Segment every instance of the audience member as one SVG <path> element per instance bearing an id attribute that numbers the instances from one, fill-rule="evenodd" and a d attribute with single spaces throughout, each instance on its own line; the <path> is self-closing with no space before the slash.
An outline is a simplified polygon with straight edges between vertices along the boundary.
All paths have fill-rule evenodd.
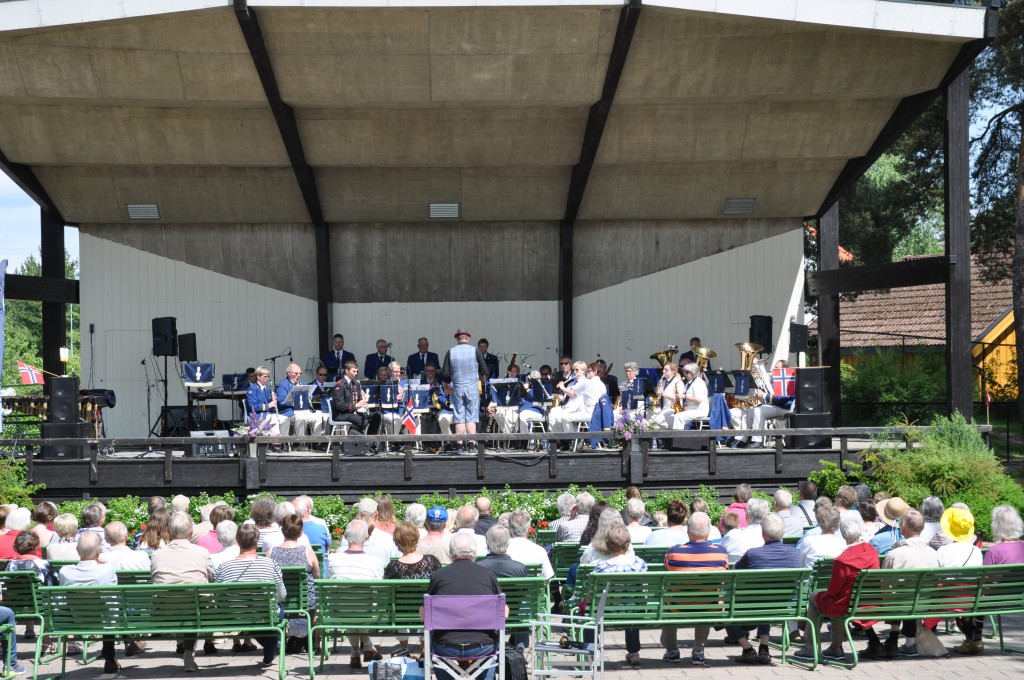
<path id="1" fill-rule="evenodd" d="M 746 511 L 748 501 L 753 497 L 753 493 L 749 484 L 741 483 L 735 488 L 732 495 L 733 501 L 729 506 L 727 506 L 725 512 L 736 512 L 740 519 L 739 527 L 743 528 L 747 526 Z M 719 527 L 723 536 L 727 533 L 725 529 L 722 520 L 720 520 Z"/>
<path id="2" fill-rule="evenodd" d="M 645 503 L 640 498 L 630 498 L 626 504 L 625 512 L 627 520 L 626 528 L 629 533 L 633 543 L 644 543 L 648 537 L 652 534 L 652 530 L 649 525 L 642 524 L 642 521 L 650 522 L 650 517 L 646 511 Z"/>
<path id="3" fill-rule="evenodd" d="M 811 526 L 815 524 L 814 514 L 815 502 L 818 496 L 816 483 L 809 480 L 804 480 L 798 483 L 799 502 L 794 506 L 794 510 L 798 510 L 802 514 L 805 521 L 805 526 Z"/>
<path id="4" fill-rule="evenodd" d="M 929 496 L 923 499 L 919 512 L 923 515 L 925 524 L 921 536 L 926 542 L 930 542 L 935 536 L 941 532 L 941 518 L 945 510 L 942 500 L 935 496 Z"/>
<path id="5" fill-rule="evenodd" d="M 760 498 L 750 498 L 746 504 L 746 520 L 739 529 L 733 530 L 723 537 L 721 544 L 729 553 L 730 561 L 739 560 L 750 548 L 762 546 L 764 542 L 760 525 L 762 518 L 768 513 L 768 502 Z"/>
<path id="6" fill-rule="evenodd" d="M 519 578 L 528 576 L 524 563 L 514 559 L 508 555 L 508 551 L 511 534 L 507 528 L 499 524 L 492 527 L 488 532 L 486 538 L 488 550 L 487 557 L 477 560 L 477 564 L 486 567 L 498 578 Z"/>
<path id="7" fill-rule="evenodd" d="M 64 561 L 78 559 L 77 546 L 77 538 L 78 522 L 76 517 L 69 513 L 62 513 L 54 519 L 55 532 L 57 536 L 56 540 L 47 545 L 47 558 L 51 560 Z"/>
<path id="8" fill-rule="evenodd" d="M 41 546 L 46 546 L 50 543 L 57 540 L 57 536 L 53 524 L 55 518 L 58 513 L 56 505 L 48 501 L 42 501 L 36 505 L 32 512 L 31 519 L 35 524 L 32 528 L 39 538 Z"/>
<path id="9" fill-rule="evenodd" d="M 405 507 L 405 520 L 416 526 L 421 539 L 426 536 L 427 532 L 424 526 L 426 518 L 426 507 L 420 503 L 411 503 Z"/>
<path id="10" fill-rule="evenodd" d="M 610 528 L 604 541 L 608 558 L 597 563 L 594 567 L 594 573 L 641 573 L 647 571 L 647 565 L 645 561 L 634 554 L 631 548 L 631 538 L 628 528 L 623 526 L 619 515 L 619 523 Z M 625 632 L 626 656 L 626 662 L 636 669 L 640 666 L 640 632 L 638 628 L 627 628 Z M 639 500 L 634 498 L 630 501 Z"/>
<path id="11" fill-rule="evenodd" d="M 836 534 L 839 528 L 840 520 L 839 510 L 830 504 L 821 504 L 815 509 L 816 524 L 821 530 L 820 534 L 806 537 L 799 549 L 800 566 L 812 568 L 820 558 L 834 558 L 844 551 L 847 545 L 843 537 Z"/>
<path id="12" fill-rule="evenodd" d="M 449 564 L 451 560 L 447 547 L 445 530 L 447 525 L 448 517 L 447 510 L 439 506 L 434 506 L 427 510 L 424 525 L 427 534 L 421 538 L 417 546 L 417 551 L 426 555 L 432 555 L 443 565 Z"/>
<path id="13" fill-rule="evenodd" d="M 328 570 L 329 578 L 343 580 L 379 580 L 384 578 L 384 564 L 381 560 L 365 551 L 364 546 L 368 536 L 368 526 L 365 519 L 353 519 L 347 526 L 345 532 L 346 546 L 333 554 L 328 561 Z M 350 631 L 348 636 L 351 646 L 350 669 L 361 669 L 363 661 L 379 660 L 383 657 L 377 650 L 371 638 L 367 635 L 358 631 Z"/>
<path id="14" fill-rule="evenodd" d="M 218 524 L 216 529 L 218 541 L 223 547 L 220 552 L 211 555 L 211 567 L 215 570 L 223 563 L 228 560 L 237 557 L 240 552 L 240 548 L 237 544 L 237 533 L 238 525 L 232 520 L 223 520 Z"/>
<path id="15" fill-rule="evenodd" d="M 489 498 L 481 496 L 476 499 L 475 506 L 479 514 L 474 531 L 479 535 L 485 537 L 490 528 L 498 524 L 498 520 L 492 516 L 492 503 Z"/>
<path id="16" fill-rule="evenodd" d="M 234 510 L 226 504 L 213 506 L 209 516 L 209 522 L 210 530 L 197 538 L 194 542 L 198 545 L 208 550 L 211 555 L 221 552 L 224 547 L 219 540 L 216 529 L 221 522 L 234 519 Z"/>
<path id="17" fill-rule="evenodd" d="M 157 508 L 151 515 L 139 540 L 136 550 L 143 551 L 151 556 L 157 550 L 166 546 L 170 539 L 169 529 L 170 513 L 166 508 Z"/>
<path id="18" fill-rule="evenodd" d="M 143 551 L 132 550 L 127 546 L 128 532 L 124 524 L 119 521 L 114 521 L 107 524 L 104 529 L 105 538 L 110 548 L 103 556 L 104 562 L 111 566 L 117 571 L 151 571 L 150 555 Z"/>
<path id="19" fill-rule="evenodd" d="M 666 528 L 662 530 L 652 531 L 645 541 L 645 545 L 660 546 L 669 546 L 682 544 L 688 541 L 687 529 L 686 525 L 688 514 L 686 506 L 681 500 L 673 499 L 666 505 Z"/>
<path id="20" fill-rule="evenodd" d="M 773 502 L 774 510 L 783 520 L 785 524 L 785 536 L 801 536 L 806 525 L 801 511 L 796 511 L 796 515 L 792 506 L 792 494 L 788 491 L 784 489 L 778 489 L 773 496 Z"/>
<path id="21" fill-rule="evenodd" d="M 560 542 L 569 542 L 580 541 L 584 530 L 590 522 L 590 515 L 595 503 L 594 495 L 584 491 L 576 496 L 575 508 L 572 515 L 568 518 L 563 515 L 556 530 L 556 540 Z"/>
<path id="22" fill-rule="evenodd" d="M 397 547 L 402 552 L 402 556 L 388 564 L 384 571 L 384 579 L 429 579 L 435 571 L 441 568 L 441 563 L 433 555 L 425 555 L 417 550 L 419 538 L 419 531 L 413 523 L 404 521 L 396 525 L 393 536 Z M 409 654 L 409 632 L 404 635 L 398 634 L 399 649 L 395 652 L 394 656 L 405 656 Z"/>
<path id="23" fill-rule="evenodd" d="M 511 559 L 523 564 L 539 564 L 541 568 L 541 574 L 547 581 L 554 577 L 554 572 L 547 551 L 541 546 L 528 539 L 532 518 L 527 510 L 520 509 L 511 513 L 508 530 L 511 537 L 507 549 L 507 553 Z"/>
<path id="24" fill-rule="evenodd" d="M 455 520 L 456 532 L 447 536 L 449 543 L 454 535 L 461 533 L 473 535 L 477 545 L 477 556 L 482 557 L 486 555 L 486 542 L 485 537 L 476 533 L 475 528 L 480 515 L 475 505 L 462 505 L 456 512 Z"/>

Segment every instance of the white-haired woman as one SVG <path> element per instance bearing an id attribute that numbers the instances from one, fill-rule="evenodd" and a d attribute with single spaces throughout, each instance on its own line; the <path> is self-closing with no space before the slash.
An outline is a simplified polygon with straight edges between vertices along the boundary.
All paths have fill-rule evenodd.
<path id="1" fill-rule="evenodd" d="M 678 403 L 682 406 L 683 410 L 675 415 L 673 422 L 673 429 L 687 429 L 692 421 L 709 416 L 709 399 L 707 385 L 701 375 L 699 367 L 694 362 L 684 366 L 682 370 L 683 380 L 682 388 L 678 390 Z"/>

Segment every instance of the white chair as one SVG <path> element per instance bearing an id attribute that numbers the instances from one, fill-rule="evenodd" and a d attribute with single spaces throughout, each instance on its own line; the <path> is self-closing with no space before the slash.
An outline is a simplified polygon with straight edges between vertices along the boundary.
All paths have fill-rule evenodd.
<path id="1" fill-rule="evenodd" d="M 333 404 L 330 405 L 328 413 L 328 424 L 330 428 L 329 436 L 341 435 L 342 436 L 348 436 L 351 424 L 347 422 L 341 422 L 334 420 Z M 326 452 L 330 452 L 331 443 L 329 440 Z"/>
<path id="2" fill-rule="evenodd" d="M 577 433 L 589 432 L 589 422 L 580 422 L 576 423 L 576 429 Z M 583 440 L 577 438 L 573 440 L 572 447 L 572 452 L 577 452 Z"/>
<path id="3" fill-rule="evenodd" d="M 496 668 L 498 680 L 505 680 L 505 621 L 506 603 L 504 594 L 492 595 L 424 595 L 423 603 L 424 615 L 424 679 L 430 680 L 434 665 L 442 666 L 446 673 L 461 680 L 476 680 L 484 677 L 489 669 Z M 496 631 L 497 641 L 494 651 L 479 657 L 455 657 L 434 653 L 431 639 L 433 634 L 449 630 Z M 460 662 L 468 664 L 464 669 Z"/>

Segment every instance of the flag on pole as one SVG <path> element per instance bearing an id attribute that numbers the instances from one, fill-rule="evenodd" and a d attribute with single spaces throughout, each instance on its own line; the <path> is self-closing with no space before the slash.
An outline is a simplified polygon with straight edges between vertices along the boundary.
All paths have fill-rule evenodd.
<path id="1" fill-rule="evenodd" d="M 4 341 L 5 337 L 5 279 L 7 263 L 7 259 L 0 259 L 0 385 L 3 385 L 3 359 L 5 355 Z M 0 428 L 3 428 L 3 409 L 0 407 Z M 3 397 L 0 397 L 1 402 Z"/>
<path id="2" fill-rule="evenodd" d="M 410 395 L 403 414 L 403 424 L 408 433 L 413 435 L 417 434 L 417 426 L 415 418 L 412 411 L 413 407 L 413 401 L 411 395 Z"/>
<path id="3" fill-rule="evenodd" d="M 986 389 L 984 397 L 984 401 L 987 409 L 991 406 L 992 400 L 990 392 Z"/>
<path id="4" fill-rule="evenodd" d="M 18 360 L 17 365 L 19 372 L 22 385 L 44 384 L 44 378 L 42 373 L 39 369 L 19 361 Z"/>

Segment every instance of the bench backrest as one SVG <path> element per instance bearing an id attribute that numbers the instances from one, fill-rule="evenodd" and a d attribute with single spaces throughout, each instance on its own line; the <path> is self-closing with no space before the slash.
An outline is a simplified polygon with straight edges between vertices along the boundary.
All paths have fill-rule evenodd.
<path id="1" fill-rule="evenodd" d="M 555 542 L 552 546 L 549 557 L 556 578 L 565 579 L 568 572 L 569 567 L 579 562 L 580 550 L 580 546 L 578 542 Z"/>
<path id="2" fill-rule="evenodd" d="M 152 573 L 148 570 L 129 570 L 127 571 L 117 571 L 116 574 L 118 581 L 118 585 L 127 585 L 152 584 Z"/>
<path id="3" fill-rule="evenodd" d="M 950 615 L 965 611 L 973 612 L 978 615 L 991 615 L 1024 611 L 1024 564 L 972 567 L 954 567 L 935 569 L 889 569 L 865 570 L 859 573 L 851 596 L 850 613 L 870 613 L 872 619 L 883 618 L 890 612 L 909 618 Z"/>
<path id="4" fill-rule="evenodd" d="M 636 556 L 644 560 L 647 563 L 649 571 L 659 565 L 663 568 L 665 555 L 670 546 L 642 545 L 632 545 L 633 549 Z"/>
<path id="5" fill-rule="evenodd" d="M 281 570 L 287 595 L 285 601 L 281 603 L 285 614 L 304 614 L 308 608 L 308 586 L 307 567 L 301 566 L 282 566 Z"/>
<path id="6" fill-rule="evenodd" d="M 3 598 L 2 605 L 13 610 L 17 618 L 37 617 L 39 613 L 38 603 L 39 577 L 35 571 L 2 571 L 0 575 L 0 581 L 3 585 Z"/>
<path id="7" fill-rule="evenodd" d="M 553 529 L 537 529 L 535 533 L 535 542 L 542 546 L 545 546 L 554 543 L 556 539 L 557 530 Z"/>
<path id="8" fill-rule="evenodd" d="M 809 588 L 811 592 L 825 591 L 828 588 L 831 578 L 834 561 L 834 558 L 826 557 L 817 560 L 811 569 L 810 584 Z"/>
<path id="9" fill-rule="evenodd" d="M 186 631 L 217 631 L 277 627 L 279 618 L 274 582 L 239 582 L 235 583 L 202 584 L 89 586 L 48 587 L 39 589 L 40 604 L 46 618 L 46 631 L 62 634 L 82 633 L 102 631 L 127 631 L 141 634 Z"/>

